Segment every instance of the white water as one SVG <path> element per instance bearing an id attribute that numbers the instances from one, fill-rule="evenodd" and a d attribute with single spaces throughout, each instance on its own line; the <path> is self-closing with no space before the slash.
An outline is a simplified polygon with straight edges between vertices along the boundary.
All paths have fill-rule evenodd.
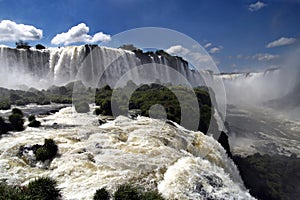
<path id="1" fill-rule="evenodd" d="M 18 89 L 25 86 L 30 87 L 34 87 L 39 89 L 43 88 L 47 88 L 53 85 L 63 85 L 76 80 L 82 80 L 84 84 L 88 86 L 109 85 L 114 86 L 117 81 L 127 72 L 136 67 L 147 63 L 147 59 L 151 61 L 148 65 L 153 66 L 153 73 L 164 75 L 164 79 L 159 79 L 163 83 L 172 83 L 177 80 L 170 76 L 168 71 L 161 71 L 157 66 L 155 69 L 155 63 L 171 66 L 170 69 L 175 69 L 187 79 L 193 86 L 198 85 L 201 78 L 198 74 L 192 71 L 188 68 L 187 63 L 183 62 L 177 58 L 171 63 L 165 58 L 161 56 L 146 56 L 143 58 L 138 58 L 133 52 L 120 49 L 105 47 L 77 46 L 73 46 L 58 48 L 51 48 L 43 50 L 29 49 L 31 50 L 17 49 L 13 49 L 8 47 L 0 46 L 0 65 L 1 79 L 0 86 L 4 87 Z M 144 81 L 141 77 L 138 81 L 138 77 L 146 73 L 141 69 L 138 73 L 131 72 L 131 80 L 135 79 L 138 85 Z"/>
<path id="2" fill-rule="evenodd" d="M 224 83 L 226 91 L 227 101 L 228 104 L 241 105 L 262 105 L 264 102 L 282 97 L 287 94 L 292 89 L 295 84 L 295 80 L 294 75 L 288 73 L 292 73 L 286 69 L 276 69 L 274 70 L 267 70 L 264 72 L 246 73 L 228 74 L 224 74 L 215 76 L 216 79 L 221 78 Z"/>
<path id="3" fill-rule="evenodd" d="M 62 188 L 63 199 L 91 199 L 97 188 L 106 187 L 112 193 L 119 184 L 131 182 L 143 185 L 147 188 L 158 189 L 166 199 L 203 199 L 208 196 L 214 199 L 253 199 L 245 189 L 236 167 L 226 154 L 224 149 L 212 137 L 206 136 L 199 132 L 188 131 L 180 127 L 176 128 L 160 121 L 140 116 L 137 120 L 132 120 L 122 116 L 110 122 L 99 127 L 96 116 L 90 114 L 73 114 L 72 108 L 65 108 L 56 114 L 40 119 L 44 127 L 38 128 L 27 128 L 25 131 L 4 136 L 0 141 L 0 179 L 10 184 L 20 184 L 25 185 L 30 181 L 39 176 L 50 176 L 58 180 L 59 188 Z M 19 146 L 29 144 L 43 143 L 44 138 L 52 138 L 58 143 L 60 156 L 55 158 L 47 170 L 28 166 L 23 160 L 16 156 Z M 60 128 L 55 130 L 51 127 L 54 122 L 58 124 Z"/>

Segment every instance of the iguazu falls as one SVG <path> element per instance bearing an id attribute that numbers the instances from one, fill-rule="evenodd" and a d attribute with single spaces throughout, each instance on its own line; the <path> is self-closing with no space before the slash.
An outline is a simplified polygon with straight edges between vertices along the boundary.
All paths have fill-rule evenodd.
<path id="1" fill-rule="evenodd" d="M 135 0 L 92 2 L 77 1 L 29 2 L 22 1 L 10 2 L 3 0 L 0 4 L 0 185 L 0 200 L 91 200 L 286 200 L 296 200 L 300 198 L 300 51 L 299 44 L 300 24 L 298 18 L 300 7 L 299 1 L 223 1 L 143 1 Z"/>

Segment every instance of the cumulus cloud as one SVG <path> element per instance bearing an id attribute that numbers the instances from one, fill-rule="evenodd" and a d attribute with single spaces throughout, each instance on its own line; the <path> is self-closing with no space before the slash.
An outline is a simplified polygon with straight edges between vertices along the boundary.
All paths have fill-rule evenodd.
<path id="1" fill-rule="evenodd" d="M 221 46 L 217 47 L 214 47 L 209 50 L 210 53 L 212 54 L 220 52 L 221 48 L 222 49 L 224 48 Z"/>
<path id="2" fill-rule="evenodd" d="M 102 32 L 99 32 L 95 34 L 92 36 L 88 34 L 89 30 L 89 28 L 86 24 L 82 23 L 79 24 L 69 29 L 68 32 L 64 32 L 56 35 L 51 41 L 51 43 L 57 45 L 62 44 L 67 45 L 73 43 L 83 42 L 87 43 L 106 42 L 111 40 L 111 36 Z"/>
<path id="3" fill-rule="evenodd" d="M 190 54 L 190 50 L 186 48 L 182 47 L 184 46 L 179 45 L 175 45 L 170 47 L 166 50 L 167 53 L 175 55 L 184 56 L 188 54 L 189 52 Z"/>
<path id="4" fill-rule="evenodd" d="M 269 61 L 274 59 L 279 58 L 279 55 L 276 55 L 265 53 L 264 54 L 260 53 L 261 54 L 257 54 L 253 56 L 252 57 L 252 58 L 257 60 L 260 61 Z"/>
<path id="5" fill-rule="evenodd" d="M 271 48 L 281 46 L 289 45 L 294 43 L 295 41 L 296 43 L 296 39 L 294 38 L 290 38 L 282 37 L 274 41 L 267 44 L 266 47 L 267 48 Z"/>
<path id="6" fill-rule="evenodd" d="M 212 44 L 213 43 L 207 43 L 203 46 L 206 48 L 210 47 Z"/>
<path id="7" fill-rule="evenodd" d="M 180 45 L 174 45 L 176 46 L 172 46 L 165 50 L 168 53 L 174 55 L 180 56 L 187 60 L 192 61 L 193 63 L 203 67 L 210 64 L 211 62 L 212 61 L 210 56 L 204 52 L 202 53 L 198 51 L 192 51 Z"/>
<path id="8" fill-rule="evenodd" d="M 258 1 L 255 3 L 253 3 L 248 6 L 249 11 L 251 11 L 252 12 L 257 11 L 261 9 L 267 5 L 268 4 L 266 4 L 262 2 Z"/>
<path id="9" fill-rule="evenodd" d="M 43 31 L 40 29 L 38 29 L 32 25 L 18 24 L 16 22 L 8 20 L 2 20 L 0 23 L 0 41 L 8 41 L 27 40 L 37 40 L 41 39 L 43 35 Z"/>

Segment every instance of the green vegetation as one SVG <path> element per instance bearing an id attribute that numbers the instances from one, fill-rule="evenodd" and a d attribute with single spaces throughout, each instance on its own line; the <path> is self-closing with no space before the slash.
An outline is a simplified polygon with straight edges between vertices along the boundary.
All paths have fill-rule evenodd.
<path id="1" fill-rule="evenodd" d="M 164 200 L 164 199 L 158 191 L 148 191 L 146 192 L 145 192 L 141 194 L 141 198 L 139 199 L 144 200 Z"/>
<path id="2" fill-rule="evenodd" d="M 108 200 L 110 199 L 110 195 L 108 191 L 104 188 L 100 188 L 102 189 L 98 189 L 94 195 L 93 198 L 93 200 Z"/>
<path id="3" fill-rule="evenodd" d="M 58 199 L 61 195 L 60 196 L 60 191 L 61 190 L 57 189 L 57 183 L 54 179 L 47 177 L 42 177 L 33 181 L 28 184 L 28 192 L 27 192 L 30 199 L 45 200 L 53 200 Z"/>
<path id="4" fill-rule="evenodd" d="M 297 199 L 300 195 L 300 191 L 299 187 L 300 183 L 300 158 L 293 154 L 293 155 L 289 157 L 277 155 L 272 156 L 268 155 L 261 155 L 257 153 L 256 154 L 248 156 L 244 158 L 239 156 L 234 156 L 233 159 L 237 165 L 241 175 L 246 187 L 250 190 L 250 194 L 259 199 L 264 200 L 278 200 L 285 199 L 290 200 Z"/>
<path id="5" fill-rule="evenodd" d="M 11 106 L 10 102 L 8 98 L 0 98 L 0 110 L 7 110 L 11 108 Z"/>
<path id="6" fill-rule="evenodd" d="M 25 41 L 21 40 L 19 40 L 19 41 L 14 44 L 16 44 L 16 48 L 21 49 L 28 49 L 32 46 L 29 46 L 29 43 Z"/>
<path id="7" fill-rule="evenodd" d="M 45 139 L 44 144 L 38 148 L 37 149 L 35 154 L 36 156 L 36 160 L 39 161 L 44 161 L 49 159 L 53 159 L 56 155 L 58 151 L 58 147 L 53 139 Z"/>
<path id="8" fill-rule="evenodd" d="M 3 119 L 0 115 L 0 136 L 3 134 L 5 134 L 12 130 L 11 124 L 7 123 L 4 118 Z"/>
<path id="9" fill-rule="evenodd" d="M 113 196 L 114 196 L 114 200 L 164 200 L 164 199 L 158 191 L 146 191 L 146 192 L 130 184 L 123 184 L 118 187 Z"/>
<path id="10" fill-rule="evenodd" d="M 86 113 L 90 111 L 89 106 L 90 105 L 86 102 L 80 102 L 75 104 L 75 108 L 76 112 L 81 113 Z"/>
<path id="11" fill-rule="evenodd" d="M 201 112 L 198 129 L 206 134 L 211 120 L 212 112 L 211 106 L 212 106 L 209 94 L 206 88 L 202 87 L 196 88 L 192 91 L 185 87 L 181 86 L 173 86 L 167 87 L 159 84 L 143 85 L 134 91 L 129 100 L 124 93 L 131 88 L 130 84 L 128 84 L 123 88 L 114 90 L 115 95 L 112 98 L 112 90 L 108 85 L 100 89 L 96 89 L 95 102 L 100 107 L 95 110 L 95 114 L 112 115 L 111 105 L 120 105 L 114 107 L 115 114 L 120 115 L 128 115 L 126 108 L 139 110 L 141 110 L 141 115 L 150 117 L 149 109 L 154 105 L 161 105 L 166 111 L 167 119 L 180 123 L 181 121 L 181 109 L 189 110 L 191 116 L 186 116 L 186 121 L 193 121 L 197 115 L 197 110 L 191 107 L 193 99 L 192 93 L 194 92 L 198 101 L 199 109 Z M 174 92 L 184 99 L 183 104 L 181 106 Z M 157 111 L 157 117 L 161 116 Z M 188 123 L 186 128 L 190 128 Z M 125 104 L 129 101 L 129 105 Z"/>
<path id="12" fill-rule="evenodd" d="M 133 186 L 128 184 L 123 184 L 125 185 L 120 185 L 114 194 L 114 199 L 117 200 L 140 200 L 140 194 L 137 188 Z"/>
<path id="13" fill-rule="evenodd" d="M 28 118 L 28 121 L 31 122 L 27 125 L 30 127 L 40 127 L 41 126 L 41 122 L 36 120 L 36 119 L 34 115 L 30 115 Z"/>
<path id="14" fill-rule="evenodd" d="M 25 196 L 22 192 L 21 188 L 17 187 L 9 186 L 4 183 L 0 183 L 0 200 L 21 200 L 25 199 L 24 195 Z"/>
<path id="15" fill-rule="evenodd" d="M 45 49 L 47 48 L 41 44 L 37 44 L 35 47 L 35 48 L 40 50 Z"/>
<path id="16" fill-rule="evenodd" d="M 23 113 L 20 109 L 16 108 L 14 108 L 13 110 L 12 108 L 12 113 L 9 117 L 9 119 L 8 117 L 10 124 L 11 122 L 12 129 L 15 131 L 22 131 L 24 130 L 24 126 L 23 126 L 24 124 Z"/>
<path id="17" fill-rule="evenodd" d="M 60 191 L 57 187 L 57 183 L 54 179 L 47 177 L 42 177 L 30 182 L 29 182 L 28 186 L 23 187 L 17 186 L 10 186 L 4 183 L 0 183 L 0 200 L 55 200 L 60 199 L 61 196 Z"/>

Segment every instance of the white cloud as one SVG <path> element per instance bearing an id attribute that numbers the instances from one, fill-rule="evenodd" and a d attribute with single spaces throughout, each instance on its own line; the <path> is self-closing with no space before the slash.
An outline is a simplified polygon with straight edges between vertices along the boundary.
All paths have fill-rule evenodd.
<path id="1" fill-rule="evenodd" d="M 28 40 L 37 40 L 41 39 L 43 35 L 43 31 L 40 29 L 38 29 L 32 25 L 18 24 L 13 21 L 7 20 L 2 20 L 0 23 L 0 41 L 9 41 Z"/>
<path id="2" fill-rule="evenodd" d="M 217 47 L 214 47 L 209 50 L 210 53 L 212 54 L 220 52 L 221 48 L 222 49 L 224 48 L 221 46 Z"/>
<path id="3" fill-rule="evenodd" d="M 212 44 L 213 43 L 207 43 L 203 46 L 206 48 L 210 47 Z"/>
<path id="4" fill-rule="evenodd" d="M 57 45 L 62 44 L 67 45 L 73 43 L 82 42 L 89 43 L 104 42 L 109 41 L 111 40 L 111 36 L 103 33 L 104 32 L 99 32 L 95 34 L 92 36 L 88 34 L 89 30 L 89 27 L 85 25 L 87 24 L 81 23 L 69 29 L 68 32 L 64 32 L 56 35 L 51 41 L 51 43 Z"/>
<path id="5" fill-rule="evenodd" d="M 202 53 L 198 51 L 190 51 L 189 49 L 182 47 L 184 46 L 178 45 L 174 45 L 176 46 L 171 46 L 170 48 L 166 49 L 166 52 L 170 54 L 180 56 L 187 60 L 191 61 L 195 63 L 201 64 L 205 63 L 209 63 L 212 61 L 210 57 L 210 56 L 203 52 L 204 53 Z"/>
<path id="6" fill-rule="evenodd" d="M 170 54 L 176 55 L 183 56 L 183 57 L 189 53 L 190 53 L 190 50 L 187 49 L 180 45 L 174 45 L 176 46 L 172 46 L 167 49 L 166 52 Z"/>
<path id="7" fill-rule="evenodd" d="M 265 54 L 259 53 L 261 54 L 257 54 L 253 56 L 252 57 L 252 58 L 257 60 L 260 61 L 269 61 L 274 59 L 279 58 L 279 55 L 275 55 L 266 53 Z"/>
<path id="8" fill-rule="evenodd" d="M 266 47 L 267 48 L 271 48 L 279 46 L 283 46 L 291 44 L 297 41 L 296 40 L 295 38 L 290 38 L 282 37 L 274 41 L 267 44 Z"/>
<path id="9" fill-rule="evenodd" d="M 266 6 L 268 4 L 266 4 L 262 2 L 258 1 L 255 3 L 253 3 L 248 6 L 248 9 L 252 12 L 257 11 Z"/>

